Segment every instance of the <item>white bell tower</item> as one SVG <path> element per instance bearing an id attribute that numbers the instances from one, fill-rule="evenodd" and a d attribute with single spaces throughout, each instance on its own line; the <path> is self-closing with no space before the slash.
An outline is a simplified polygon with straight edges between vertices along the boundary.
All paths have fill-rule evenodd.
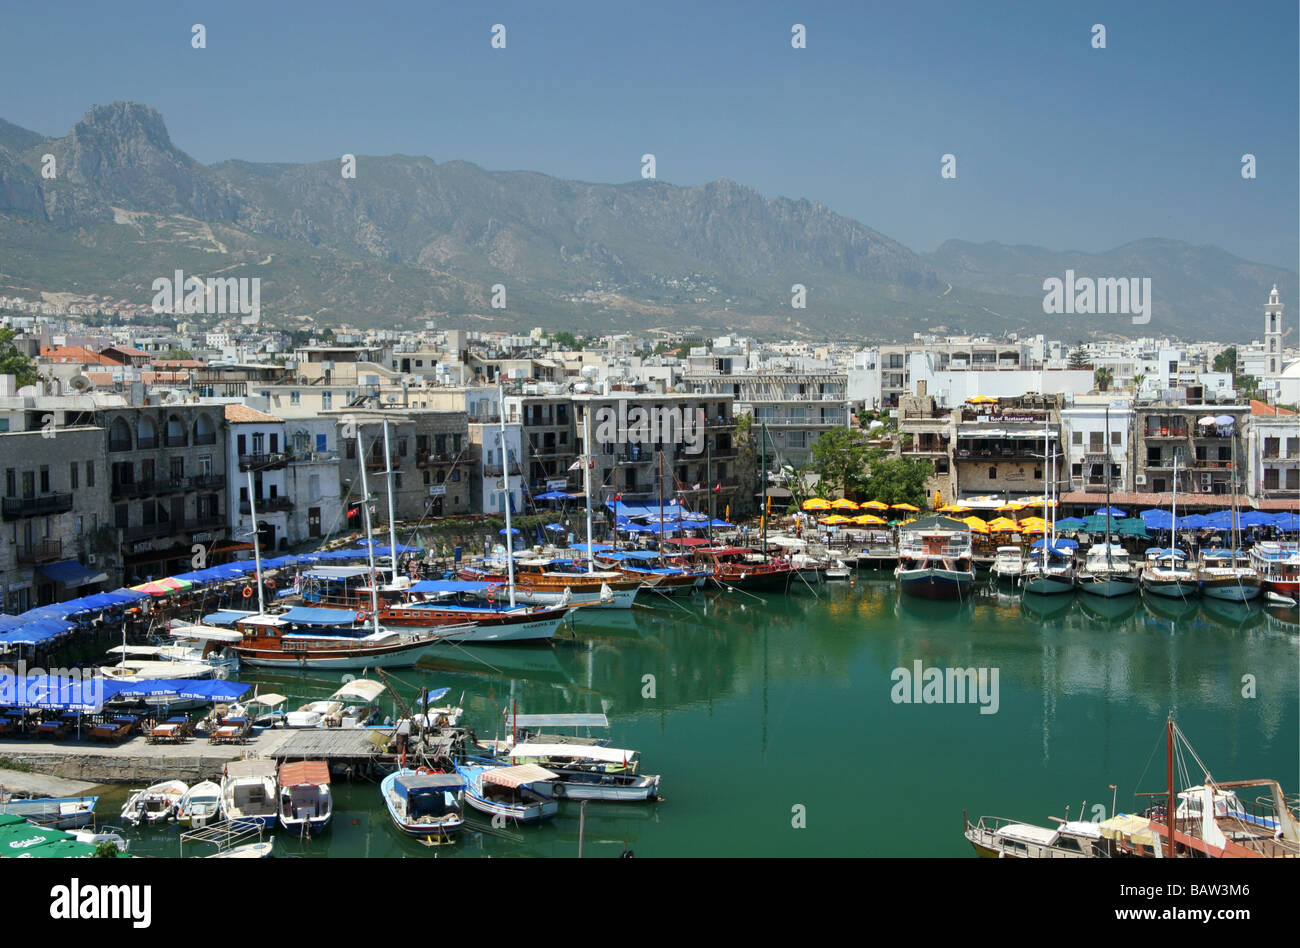
<path id="1" fill-rule="evenodd" d="M 1275 283 L 1272 288 L 1265 310 L 1265 330 L 1266 372 L 1267 376 L 1279 376 L 1282 371 L 1282 326 L 1281 322 L 1283 306 L 1279 300 L 1278 290 Z"/>

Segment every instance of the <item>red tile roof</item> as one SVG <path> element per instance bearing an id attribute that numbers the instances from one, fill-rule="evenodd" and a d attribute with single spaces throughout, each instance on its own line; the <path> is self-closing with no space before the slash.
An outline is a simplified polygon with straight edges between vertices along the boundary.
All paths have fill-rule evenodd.
<path id="1" fill-rule="evenodd" d="M 241 404 L 228 404 L 223 407 L 226 422 L 237 423 L 281 423 L 282 419 Z"/>
<path id="2" fill-rule="evenodd" d="M 1278 407 L 1251 398 L 1250 403 L 1251 414 L 1260 415 L 1294 415 L 1297 413 L 1288 409 Z"/>

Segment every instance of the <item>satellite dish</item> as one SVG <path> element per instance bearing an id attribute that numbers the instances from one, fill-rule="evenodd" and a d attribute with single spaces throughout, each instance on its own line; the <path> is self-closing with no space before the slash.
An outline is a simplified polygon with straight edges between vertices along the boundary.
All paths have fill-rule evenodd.
<path id="1" fill-rule="evenodd" d="M 83 374 L 79 374 L 70 378 L 67 384 L 72 391 L 84 393 L 90 391 L 94 386 L 90 379 Z"/>

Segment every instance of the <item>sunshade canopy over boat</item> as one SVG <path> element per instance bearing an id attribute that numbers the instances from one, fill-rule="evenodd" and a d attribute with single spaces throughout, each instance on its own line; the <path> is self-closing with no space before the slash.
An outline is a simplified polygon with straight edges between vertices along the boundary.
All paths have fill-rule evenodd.
<path id="1" fill-rule="evenodd" d="M 246 778 L 275 777 L 277 773 L 275 761 L 264 758 L 250 758 L 246 759 L 229 761 L 225 767 L 226 776 L 232 778 Z"/>
<path id="2" fill-rule="evenodd" d="M 609 721 L 604 713 L 572 713 L 570 714 L 518 714 L 513 723 L 519 727 L 532 729 L 548 727 L 609 727 Z"/>
<path id="3" fill-rule="evenodd" d="M 578 758 L 605 762 L 624 763 L 634 758 L 638 752 L 632 750 L 591 745 L 569 744 L 551 744 L 526 742 L 517 745 L 509 752 L 512 758 L 532 759 L 567 758 Z"/>
<path id="4" fill-rule="evenodd" d="M 533 764 L 525 764 L 510 767 L 496 768 L 485 771 L 483 775 L 484 781 L 509 788 L 515 788 L 533 783 L 548 781 L 556 778 L 556 774 L 540 766 Z"/>
<path id="5" fill-rule="evenodd" d="M 279 782 L 281 786 L 289 787 L 304 785 L 330 784 L 330 775 L 328 763 L 321 761 L 295 761 L 282 764 L 279 773 Z"/>
<path id="6" fill-rule="evenodd" d="M 185 625 L 171 628 L 168 632 L 172 638 L 183 639 L 196 639 L 226 642 L 240 642 L 243 638 L 242 633 L 236 631 L 204 625 Z"/>
<path id="7" fill-rule="evenodd" d="M 420 774 L 408 773 L 397 775 L 395 782 L 399 790 L 404 790 L 408 794 L 413 793 L 437 791 L 442 792 L 452 792 L 466 788 L 465 780 L 457 774 Z"/>
<path id="8" fill-rule="evenodd" d="M 358 679 L 346 683 L 330 696 L 334 699 L 355 698 L 367 702 L 372 702 L 385 692 L 385 686 L 381 683 L 363 679 Z"/>

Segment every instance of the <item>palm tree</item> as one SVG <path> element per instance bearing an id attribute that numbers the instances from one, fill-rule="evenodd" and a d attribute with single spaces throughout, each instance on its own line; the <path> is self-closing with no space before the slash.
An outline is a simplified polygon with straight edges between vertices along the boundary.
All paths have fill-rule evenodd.
<path id="1" fill-rule="evenodd" d="M 1113 371 L 1105 367 L 1099 367 L 1094 372 L 1094 382 L 1095 386 L 1099 392 L 1107 392 L 1114 379 Z"/>
<path id="2" fill-rule="evenodd" d="M 1138 373 L 1133 376 L 1132 383 L 1133 391 L 1136 393 L 1140 391 L 1145 380 L 1145 374 L 1141 373 Z"/>

